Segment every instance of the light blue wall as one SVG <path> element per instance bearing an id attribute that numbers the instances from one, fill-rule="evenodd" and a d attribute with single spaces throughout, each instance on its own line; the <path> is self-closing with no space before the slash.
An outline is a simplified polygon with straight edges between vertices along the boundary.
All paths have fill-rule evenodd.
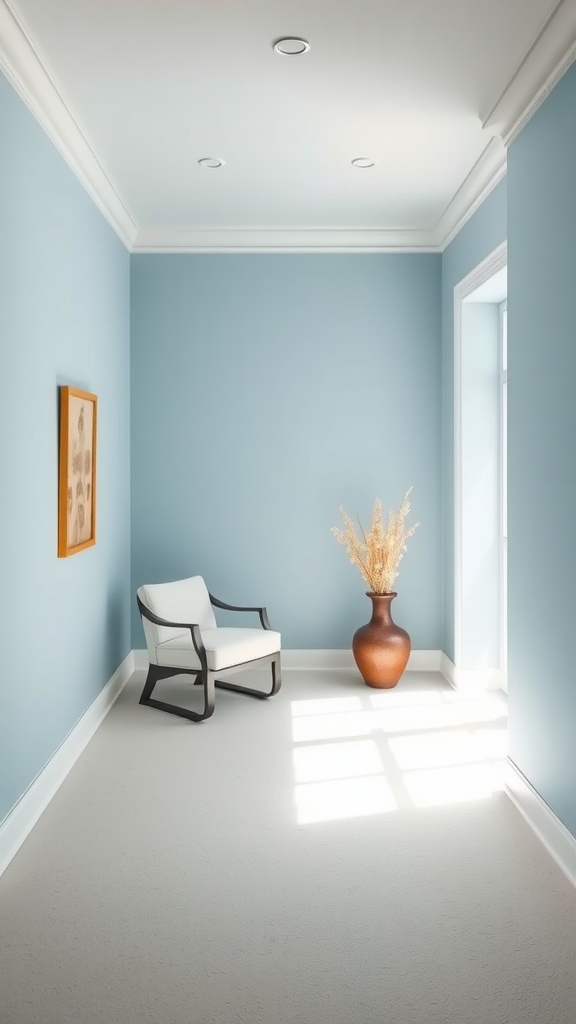
<path id="1" fill-rule="evenodd" d="M 133 585 L 202 573 L 215 594 L 235 603 L 265 602 L 286 648 L 348 648 L 353 631 L 370 617 L 365 584 L 329 531 L 339 523 L 338 505 L 367 520 L 376 495 L 396 506 L 412 483 L 414 517 L 423 524 L 409 543 L 397 583 L 396 619 L 409 630 L 416 648 L 439 648 L 441 640 L 441 364 L 440 351 L 441 257 L 433 255 L 140 255 L 132 259 L 132 511 Z M 134 618 L 133 645 L 144 646 L 140 623 Z"/>
<path id="2" fill-rule="evenodd" d="M 446 249 L 442 256 L 443 386 L 442 391 L 443 431 L 443 534 L 444 550 L 443 650 L 450 658 L 454 658 L 454 295 L 454 287 L 506 239 L 507 225 L 507 182 L 505 177 L 495 188 Z"/>
<path id="3" fill-rule="evenodd" d="M 509 200 L 508 278 L 509 336 L 509 657 L 510 751 L 513 760 L 568 828 L 576 835 L 576 693 L 574 659 L 574 640 L 576 617 L 576 398 L 576 65 L 567 73 L 510 148 L 508 162 Z"/>
<path id="4" fill-rule="evenodd" d="M 0 648 L 3 654 L 0 681 L 0 820 L 8 812 L 106 682 L 129 648 L 129 255 L 27 109 L 0 74 L 0 478 L 2 485 L 0 545 Z M 67 559 L 57 559 L 58 388 L 63 382 L 96 392 L 99 398 L 98 531 L 96 546 Z"/>

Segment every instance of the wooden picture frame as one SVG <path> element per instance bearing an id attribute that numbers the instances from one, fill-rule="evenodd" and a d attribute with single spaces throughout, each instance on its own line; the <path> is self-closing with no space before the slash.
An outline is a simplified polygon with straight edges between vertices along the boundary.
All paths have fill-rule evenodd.
<path id="1" fill-rule="evenodd" d="M 60 412 L 58 509 L 58 557 L 67 557 L 95 544 L 96 540 L 96 455 L 97 433 L 97 396 L 69 386 L 60 386 Z"/>

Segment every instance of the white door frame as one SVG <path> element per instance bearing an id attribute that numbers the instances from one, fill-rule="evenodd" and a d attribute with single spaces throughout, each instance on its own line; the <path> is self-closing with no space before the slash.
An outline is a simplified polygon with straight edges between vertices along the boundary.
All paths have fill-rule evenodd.
<path id="1" fill-rule="evenodd" d="M 462 301 L 507 264 L 507 241 L 498 247 L 472 271 L 455 286 L 454 291 L 454 664 L 456 669 L 462 670 L 463 644 L 463 543 L 462 444 Z"/>
<path id="2" fill-rule="evenodd" d="M 506 358 L 504 358 L 504 319 L 507 324 L 507 297 L 499 306 L 499 351 L 500 373 L 500 440 L 501 444 L 500 461 L 500 610 L 501 635 L 500 639 L 501 677 L 501 687 L 507 693 L 508 639 L 508 613 L 507 609 L 508 599 L 507 506 L 507 466 L 508 462 L 507 449 L 507 407 L 508 403 L 507 392 L 508 373 L 507 366 L 507 326 L 506 330 Z"/>

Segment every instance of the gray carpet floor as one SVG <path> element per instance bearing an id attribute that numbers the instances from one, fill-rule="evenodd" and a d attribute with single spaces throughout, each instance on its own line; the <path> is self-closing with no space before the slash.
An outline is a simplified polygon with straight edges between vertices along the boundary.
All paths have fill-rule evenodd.
<path id="1" fill-rule="evenodd" d="M 576 1022 L 576 894 L 502 791 L 501 768 L 505 750 L 505 705 L 493 696 L 460 698 L 435 675 L 407 674 L 393 692 L 369 691 L 353 673 L 286 672 L 281 694 L 265 703 L 220 691 L 213 719 L 198 725 L 137 705 L 140 679 L 130 683 L 0 881 L 0 1019 L 3 1024 L 438 1024 L 570 1024 Z M 167 700 L 185 692 L 191 704 L 200 694 L 178 680 L 162 684 Z"/>

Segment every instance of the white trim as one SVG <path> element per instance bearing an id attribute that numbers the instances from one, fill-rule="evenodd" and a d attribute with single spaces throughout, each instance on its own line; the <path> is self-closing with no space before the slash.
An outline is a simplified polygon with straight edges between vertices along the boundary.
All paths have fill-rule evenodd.
<path id="1" fill-rule="evenodd" d="M 515 139 L 547 97 L 576 58 L 576 3 L 572 0 L 560 0 L 502 94 L 492 108 L 482 119 L 483 127 L 497 132 L 507 146 Z"/>
<path id="2" fill-rule="evenodd" d="M 133 663 L 134 672 L 142 673 L 142 672 L 146 673 L 149 666 L 149 659 L 147 649 L 132 649 Z"/>
<path id="3" fill-rule="evenodd" d="M 465 298 L 493 276 L 507 264 L 507 243 L 505 240 L 495 249 L 455 286 L 455 293 L 459 289 L 461 301 Z"/>
<path id="4" fill-rule="evenodd" d="M 576 889 L 576 839 L 532 786 L 514 763 L 508 757 L 505 779 L 505 791 L 551 856 L 571 883 Z"/>
<path id="5" fill-rule="evenodd" d="M 358 671 L 351 649 L 287 649 L 282 651 L 282 669 L 311 670 L 347 670 Z M 440 671 L 441 654 L 440 650 L 412 650 L 409 659 L 407 667 L 407 671 Z"/>
<path id="6" fill-rule="evenodd" d="M 455 286 L 454 291 L 454 661 L 456 668 L 461 669 L 463 643 L 462 634 L 463 583 L 462 576 L 462 381 L 462 302 L 470 294 L 507 264 L 507 243 L 503 242 L 472 271 Z"/>
<path id="7" fill-rule="evenodd" d="M 179 227 L 150 226 L 139 229 L 133 245 L 133 253 L 235 253 L 328 252 L 358 253 L 398 252 L 440 252 L 434 233 L 428 230 L 369 228 L 296 228 L 282 227 L 260 228 L 197 228 L 183 225 Z"/>
<path id="8" fill-rule="evenodd" d="M 15 15 L 13 0 L 0 0 L 0 66 L 103 214 L 130 251 L 142 253 L 263 253 L 302 252 L 379 253 L 442 252 L 506 172 L 506 147 L 519 133 L 576 58 L 576 0 L 560 0 L 499 98 L 482 120 L 488 140 L 485 150 L 459 188 L 434 228 L 411 229 L 363 228 L 292 229 L 222 228 L 169 227 L 151 225 L 138 227 L 55 80 L 33 43 L 20 15 Z"/>
<path id="9" fill-rule="evenodd" d="M 134 652 L 130 652 L 44 767 L 0 825 L 0 876 L 21 846 L 87 745 L 114 703 L 134 670 Z"/>
<path id="10" fill-rule="evenodd" d="M 412 649 L 408 663 L 407 670 L 412 671 L 441 672 L 441 659 L 442 653 L 440 650 L 428 649 Z"/>
<path id="11" fill-rule="evenodd" d="M 357 670 L 351 649 L 283 649 L 281 653 L 282 666 L 283 670 Z M 412 650 L 407 667 L 407 671 L 418 671 L 441 672 L 441 652 L 437 650 Z M 135 671 L 146 671 L 149 663 L 146 649 L 137 649 L 133 651 Z"/>
<path id="12" fill-rule="evenodd" d="M 443 652 L 441 652 L 441 657 L 440 672 L 448 683 L 456 689 L 455 676 L 455 666 L 451 659 Z"/>
<path id="13" fill-rule="evenodd" d="M 506 151 L 500 139 L 492 138 L 476 163 L 450 202 L 437 224 L 435 230 L 435 237 L 441 251 L 445 250 L 467 221 L 471 218 L 487 197 L 505 175 L 507 170 Z"/>
<path id="14" fill-rule="evenodd" d="M 480 690 L 485 691 L 503 691 L 505 680 L 502 671 L 496 668 L 490 669 L 467 669 L 457 668 L 450 658 L 442 652 L 440 670 L 445 679 L 455 689 L 463 692 Z"/>
<path id="15" fill-rule="evenodd" d="M 13 11 L 9 0 L 0 0 L 0 67 L 77 177 L 96 205 L 129 251 L 136 235 L 136 225 L 90 143 L 33 45 L 22 23 Z"/>
<path id="16" fill-rule="evenodd" d="M 352 671 L 357 670 L 351 649 L 284 649 L 281 655 L 283 670 L 347 670 Z"/>
<path id="17" fill-rule="evenodd" d="M 507 528 L 508 480 L 507 468 L 508 464 L 508 417 L 507 413 L 508 403 L 507 336 L 507 298 L 499 304 L 499 365 L 500 373 L 499 396 L 499 439 L 500 443 L 499 460 L 499 551 L 500 573 L 499 601 L 500 637 L 500 665 L 502 672 L 502 687 L 507 693 L 508 637 L 508 581 Z M 506 320 L 506 367 L 504 370 L 504 324 Z"/>
<path id="18" fill-rule="evenodd" d="M 282 668 L 286 670 L 347 670 L 352 671 L 357 670 L 351 649 L 287 649 L 282 651 Z"/>
<path id="19" fill-rule="evenodd" d="M 462 554 L 462 297 L 455 287 L 454 295 L 454 335 L 453 402 L 454 406 L 453 419 L 454 446 L 453 465 L 454 492 L 453 496 L 454 562 L 454 659 L 456 664 L 461 663 L 463 643 L 462 627 L 463 583 Z"/>

